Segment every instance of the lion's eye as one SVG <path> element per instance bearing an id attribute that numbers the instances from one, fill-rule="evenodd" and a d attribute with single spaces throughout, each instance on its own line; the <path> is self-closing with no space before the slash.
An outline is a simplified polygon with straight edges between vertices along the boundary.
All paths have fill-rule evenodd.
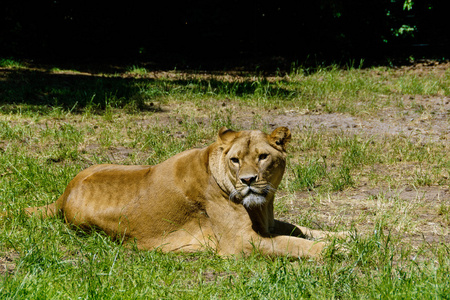
<path id="1" fill-rule="evenodd" d="M 239 164 L 239 159 L 235 157 L 233 157 L 230 159 L 232 163 L 237 164 Z"/>
<path id="2" fill-rule="evenodd" d="M 261 160 L 265 160 L 268 156 L 268 154 L 260 154 L 259 157 L 260 162 Z"/>

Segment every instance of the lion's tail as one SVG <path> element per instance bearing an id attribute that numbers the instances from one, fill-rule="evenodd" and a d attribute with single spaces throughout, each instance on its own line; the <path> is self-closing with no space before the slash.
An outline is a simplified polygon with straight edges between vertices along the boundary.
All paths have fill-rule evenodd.
<path id="1" fill-rule="evenodd" d="M 61 204 L 63 200 L 63 196 L 61 196 L 58 200 L 50 204 L 48 204 L 43 206 L 35 207 L 29 207 L 24 209 L 25 214 L 29 216 L 37 216 L 43 218 L 47 218 L 60 215 L 61 211 Z M 7 213 L 2 216 L 6 216 L 9 214 Z M 1 219 L 2 215 L 0 215 Z"/>
<path id="2" fill-rule="evenodd" d="M 57 210 L 54 202 L 50 204 L 38 207 L 33 207 L 25 208 L 25 213 L 26 213 L 31 216 L 31 215 L 35 215 L 40 216 L 43 218 L 51 217 L 57 214 Z"/>
<path id="3" fill-rule="evenodd" d="M 25 214 L 26 212 L 29 216 L 34 215 L 39 216 L 43 218 L 47 218 L 59 215 L 61 212 L 61 205 L 63 200 L 63 196 L 61 196 L 58 200 L 50 204 L 38 207 L 33 207 L 25 208 Z"/>
<path id="4" fill-rule="evenodd" d="M 25 208 L 24 210 L 25 214 L 29 215 L 30 216 L 38 216 L 42 218 L 47 218 L 60 215 L 61 211 L 62 195 L 58 200 L 53 203 L 46 205 L 38 207 L 33 207 Z M 11 214 L 7 212 L 0 212 L 0 219 L 10 216 L 11 216 Z"/>

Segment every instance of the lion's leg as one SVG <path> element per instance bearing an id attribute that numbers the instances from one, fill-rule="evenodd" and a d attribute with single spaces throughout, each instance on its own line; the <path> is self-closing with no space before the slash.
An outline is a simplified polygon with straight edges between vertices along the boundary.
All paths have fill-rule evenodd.
<path id="1" fill-rule="evenodd" d="M 224 256 L 235 255 L 249 255 L 254 252 L 273 257 L 279 256 L 302 257 L 319 257 L 325 245 L 325 243 L 318 241 L 313 241 L 292 236 L 285 236 L 281 235 L 270 237 L 263 237 L 251 229 L 247 231 L 235 232 L 235 234 L 223 236 L 218 239 L 217 248 L 217 253 Z"/>
<path id="2" fill-rule="evenodd" d="M 277 220 L 275 220 L 275 227 L 272 233 L 276 234 L 294 236 L 306 238 L 311 239 L 321 239 L 329 237 L 337 237 L 344 238 L 349 236 L 349 232 L 334 232 L 318 230 L 311 229 L 303 226 L 295 225 Z"/>
<path id="3" fill-rule="evenodd" d="M 277 236 L 269 238 L 265 238 L 258 236 L 249 238 L 246 245 L 244 245 L 244 254 L 249 254 L 256 251 L 268 256 L 274 257 L 279 256 L 288 256 L 297 258 L 304 257 L 318 258 L 326 245 L 324 242 L 313 241 L 301 238 L 289 236 Z"/>
<path id="4" fill-rule="evenodd" d="M 308 238 L 317 239 L 321 239 L 328 238 L 332 237 L 345 238 L 349 236 L 349 233 L 345 231 L 337 232 L 325 231 L 319 230 L 315 230 L 305 227 L 296 225 L 296 227 L 300 229 Z"/>
<path id="5" fill-rule="evenodd" d="M 186 224 L 178 229 L 165 233 L 163 233 L 159 236 L 144 234 L 135 234 L 137 247 L 141 249 L 148 249 L 159 250 L 163 252 L 187 252 L 210 251 L 216 253 L 218 243 L 211 226 L 207 219 L 200 220 L 198 219 Z"/>
<path id="6" fill-rule="evenodd" d="M 254 252 L 258 252 L 271 257 L 280 256 L 303 257 L 319 257 L 326 243 L 319 241 L 314 241 L 287 235 L 278 235 L 271 237 L 265 237 L 260 235 L 251 228 L 250 221 L 247 226 L 240 226 L 239 228 L 219 227 L 214 226 L 210 219 L 205 219 L 201 221 L 197 220 L 183 226 L 183 229 L 173 231 L 166 235 L 160 239 L 153 239 L 145 241 L 145 236 L 140 239 L 142 248 L 153 249 L 158 249 L 164 252 L 191 252 L 208 250 L 217 254 L 225 256 L 236 255 L 249 255 Z"/>
<path id="7" fill-rule="evenodd" d="M 324 242 L 313 241 L 301 238 L 292 237 L 286 236 L 277 236 L 272 238 L 265 238 L 261 241 L 260 245 L 260 249 L 264 251 L 268 256 L 276 255 L 274 256 L 286 255 L 292 257 L 310 257 L 315 258 L 320 257 L 321 253 L 326 245 Z"/>

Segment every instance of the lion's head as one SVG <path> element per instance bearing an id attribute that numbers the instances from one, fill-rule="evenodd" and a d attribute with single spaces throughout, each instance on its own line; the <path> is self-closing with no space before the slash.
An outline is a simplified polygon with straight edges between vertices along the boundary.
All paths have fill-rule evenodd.
<path id="1" fill-rule="evenodd" d="M 211 170 L 216 181 L 223 190 L 229 194 L 229 199 L 237 203 L 240 203 L 247 207 L 251 207 L 264 205 L 270 197 L 272 197 L 282 178 L 285 168 L 286 147 L 291 138 L 291 134 L 288 128 L 284 127 L 279 127 L 273 131 L 270 135 L 260 131 L 243 131 L 237 132 L 224 128 L 220 129 L 217 140 L 212 162 Z"/>

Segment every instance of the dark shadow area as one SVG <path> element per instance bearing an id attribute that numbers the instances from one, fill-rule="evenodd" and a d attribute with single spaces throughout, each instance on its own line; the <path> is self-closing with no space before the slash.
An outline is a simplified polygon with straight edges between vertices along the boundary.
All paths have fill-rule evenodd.
<path id="1" fill-rule="evenodd" d="M 214 79 L 203 79 L 181 80 L 176 80 L 172 81 L 176 88 L 187 88 L 194 93 L 205 94 L 211 93 L 210 94 L 226 96 L 229 95 L 243 97 L 259 94 L 269 98 L 275 97 L 283 99 L 289 99 L 294 96 L 293 92 L 278 86 L 273 85 L 266 78 L 261 78 L 257 80 L 247 80 L 225 81 Z"/>
<path id="2" fill-rule="evenodd" d="M 36 61 L 81 64 L 129 64 L 133 62 L 150 62 L 155 69 L 232 69 L 241 67 L 267 69 L 284 68 L 293 61 L 337 62 L 345 63 L 362 59 L 369 63 L 383 61 L 388 59 L 431 58 L 440 59 L 449 57 L 450 38 L 449 33 L 450 25 L 446 1 L 424 0 L 414 0 L 410 9 L 404 6 L 406 0 L 381 0 L 377 1 L 339 0 L 295 1 L 291 0 L 271 1 L 193 1 L 145 3 L 137 2 L 100 3 L 96 1 L 55 0 L 49 1 L 4 0 L 0 9 L 0 57 L 28 58 Z"/>
<path id="3" fill-rule="evenodd" d="M 88 106 L 95 110 L 104 108 L 109 105 L 119 107 L 123 107 L 133 100 L 133 96 L 138 92 L 131 79 L 123 78 L 94 76 L 78 74 L 62 74 L 52 73 L 48 71 L 28 69 L 0 69 L 0 104 L 24 104 L 40 106 L 42 109 L 54 107 L 59 107 L 76 112 Z M 3 112 L 9 109 L 14 111 L 14 106 L 2 107 Z M 145 109 L 144 103 L 136 103 L 140 109 Z"/>
<path id="4" fill-rule="evenodd" d="M 257 76 L 253 78 L 242 77 L 238 80 L 223 80 L 199 76 L 194 71 L 185 73 L 188 79 L 171 79 L 166 77 L 156 78 L 146 78 L 142 76 L 125 73 L 104 74 L 54 70 L 50 67 L 44 68 L 41 64 L 38 69 L 30 65 L 25 68 L 0 68 L 0 107 L 3 113 L 16 113 L 21 109 L 20 104 L 27 104 L 28 108 L 36 112 L 47 113 L 54 108 L 60 108 L 73 113 L 80 113 L 88 109 L 96 114 L 109 107 L 116 108 L 129 108 L 135 111 L 146 111 L 161 112 L 161 107 L 152 103 L 167 95 L 181 95 L 186 94 L 214 96 L 220 99 L 237 96 L 242 97 L 258 95 L 270 98 L 274 97 L 288 100 L 296 95 L 294 91 L 288 90 L 268 81 L 264 76 Z"/>
<path id="5" fill-rule="evenodd" d="M 101 110 L 107 107 L 132 107 L 138 110 L 158 110 L 147 103 L 176 89 L 180 93 L 210 93 L 224 97 L 228 94 L 243 97 L 257 93 L 289 100 L 295 92 L 278 87 L 262 79 L 230 82 L 213 79 L 166 80 L 126 74 L 127 68 L 134 65 L 153 71 L 181 70 L 186 73 L 206 72 L 212 74 L 238 74 L 246 78 L 248 72 L 260 76 L 289 74 L 296 66 L 302 66 L 306 75 L 331 64 L 354 67 L 380 65 L 393 66 L 425 59 L 448 60 L 450 56 L 450 25 L 446 1 L 424 0 L 407 1 L 399 0 L 362 1 L 358 0 L 276 1 L 194 1 L 146 3 L 140 2 L 100 3 L 96 1 L 54 0 L 48 1 L 4 0 L 0 8 L 0 59 L 9 58 L 25 63 L 25 68 L 0 68 L 0 104 L 7 104 L 2 110 L 14 110 L 14 104 L 26 103 L 40 109 L 59 107 L 75 112 L 87 109 Z M 77 70 L 60 72 L 52 70 L 52 66 L 66 70 Z M 117 73 L 121 76 L 101 75 Z"/>

